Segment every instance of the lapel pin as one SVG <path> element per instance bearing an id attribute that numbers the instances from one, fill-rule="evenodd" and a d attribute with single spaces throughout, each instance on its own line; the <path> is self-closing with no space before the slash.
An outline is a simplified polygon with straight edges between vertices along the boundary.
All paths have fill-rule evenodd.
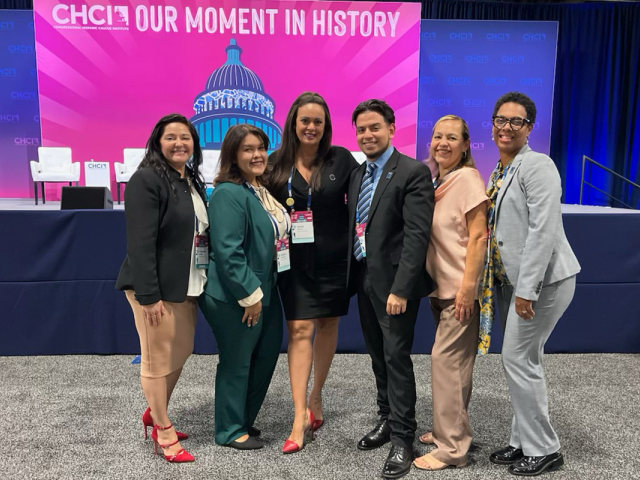
<path id="1" fill-rule="evenodd" d="M 389 172 L 386 177 L 386 179 L 391 179 L 393 175 L 393 172 Z"/>
<path id="2" fill-rule="evenodd" d="M 330 180 L 335 181 L 336 178 L 334 174 L 330 174 L 329 176 Z"/>

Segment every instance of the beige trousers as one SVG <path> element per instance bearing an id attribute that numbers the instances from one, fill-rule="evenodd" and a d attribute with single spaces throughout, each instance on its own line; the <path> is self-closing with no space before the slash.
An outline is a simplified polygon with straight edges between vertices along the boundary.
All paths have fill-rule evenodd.
<path id="1" fill-rule="evenodd" d="M 449 465 L 463 465 L 467 463 L 467 453 L 471 444 L 472 434 L 469 420 L 468 409 L 472 391 L 473 370 L 477 349 L 479 330 L 479 307 L 477 301 L 470 318 L 462 323 L 454 317 L 454 299 L 442 300 L 435 298 L 429 298 L 436 325 L 436 333 L 431 360 L 433 415 L 433 437 L 437 448 L 430 453 L 438 460 Z"/>
<path id="2" fill-rule="evenodd" d="M 178 303 L 163 301 L 164 311 L 160 324 L 156 327 L 151 327 L 148 322 L 144 319 L 142 306 L 138 303 L 132 290 L 127 290 L 125 293 L 133 311 L 137 331 L 139 336 L 141 349 L 141 377 L 158 378 L 166 376 L 183 367 L 186 361 L 193 351 L 197 315 L 196 297 L 187 297 L 186 302 Z"/>

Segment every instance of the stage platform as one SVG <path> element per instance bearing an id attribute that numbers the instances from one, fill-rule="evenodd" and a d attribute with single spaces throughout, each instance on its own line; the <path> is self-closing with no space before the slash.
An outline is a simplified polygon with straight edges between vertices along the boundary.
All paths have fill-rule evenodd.
<path id="1" fill-rule="evenodd" d="M 112 210 L 59 210 L 59 203 L 53 202 L 36 206 L 32 200 L 0 200 L 0 301 L 3 306 L 0 316 L 0 355 L 103 354 L 131 354 L 140 352 L 130 308 L 123 294 L 114 289 L 115 280 L 126 251 L 125 220 L 122 205 Z M 582 266 L 574 301 L 547 343 L 547 352 L 640 353 L 640 312 L 636 306 L 640 294 L 640 212 L 602 207 L 563 206 L 563 218 L 568 238 Z M 341 320 L 338 350 L 342 352 L 365 352 L 355 299 L 352 299 L 349 314 Z M 430 353 L 435 327 L 425 299 L 420 310 L 414 346 L 414 353 Z M 215 340 L 205 319 L 200 315 L 196 335 L 195 353 L 217 353 Z M 500 352 L 502 337 L 500 330 L 495 328 L 491 352 Z"/>

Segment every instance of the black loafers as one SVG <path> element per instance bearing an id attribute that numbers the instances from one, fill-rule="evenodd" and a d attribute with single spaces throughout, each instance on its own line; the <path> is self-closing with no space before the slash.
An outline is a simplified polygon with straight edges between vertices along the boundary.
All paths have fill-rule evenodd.
<path id="1" fill-rule="evenodd" d="M 524 457 L 523 452 L 521 449 L 510 446 L 507 447 L 492 453 L 489 458 L 492 463 L 502 465 L 510 465 Z"/>
<path id="2" fill-rule="evenodd" d="M 251 426 L 249 427 L 248 428 L 248 435 L 252 437 L 259 437 L 261 434 L 261 430 L 258 429 L 252 426 Z"/>
<path id="3" fill-rule="evenodd" d="M 225 445 L 225 446 L 236 449 L 241 450 L 254 450 L 258 449 L 263 448 L 264 444 L 256 437 L 251 437 L 251 435 L 248 439 L 243 442 L 233 441 Z"/>
<path id="4" fill-rule="evenodd" d="M 394 479 L 402 477 L 409 472 L 413 461 L 413 454 L 412 450 L 404 446 L 396 445 L 392 445 L 390 452 L 383 468 L 382 476 L 386 479 Z"/>
<path id="5" fill-rule="evenodd" d="M 387 420 L 378 422 L 373 430 L 360 439 L 356 447 L 361 450 L 370 450 L 378 448 L 389 442 L 391 430 Z"/>
<path id="6" fill-rule="evenodd" d="M 512 475 L 531 476 L 535 476 L 547 472 L 556 470 L 564 465 L 563 455 L 558 452 L 544 456 L 530 456 L 524 457 L 509 466 L 508 470 Z"/>

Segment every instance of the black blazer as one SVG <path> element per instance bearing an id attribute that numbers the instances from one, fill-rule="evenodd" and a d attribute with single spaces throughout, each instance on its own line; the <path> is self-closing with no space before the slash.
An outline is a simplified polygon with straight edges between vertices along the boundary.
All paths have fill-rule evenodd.
<path id="1" fill-rule="evenodd" d="M 127 238 L 127 254 L 116 282 L 116 288 L 120 290 L 133 290 L 139 303 L 143 305 L 153 304 L 161 300 L 178 303 L 184 302 L 187 295 L 195 221 L 195 213 L 189 187 L 186 178 L 181 178 L 176 170 L 169 168 L 170 183 L 176 188 L 176 196 L 172 192 L 169 182 L 150 167 L 143 167 L 133 174 L 125 189 L 125 207 Z"/>
<path id="2" fill-rule="evenodd" d="M 426 272 L 426 254 L 429 242 L 434 208 L 434 191 L 429 168 L 423 164 L 395 150 L 386 164 L 381 175 L 372 200 L 365 232 L 366 244 L 366 263 L 373 288 L 379 299 L 385 302 L 390 293 L 415 301 L 435 291 L 435 283 Z M 368 161 L 352 172 L 348 197 L 349 220 L 352 240 L 349 245 L 348 268 L 348 284 L 353 293 L 355 289 L 357 276 L 356 268 L 357 263 L 353 254 L 353 239 L 355 235 L 355 219 L 357 200 Z"/>

